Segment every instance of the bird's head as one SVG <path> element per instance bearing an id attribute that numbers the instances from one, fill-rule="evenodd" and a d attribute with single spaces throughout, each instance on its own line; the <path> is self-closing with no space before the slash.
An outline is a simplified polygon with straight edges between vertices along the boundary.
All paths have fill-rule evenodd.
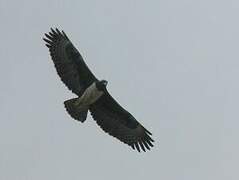
<path id="1" fill-rule="evenodd" d="M 102 80 L 97 82 L 96 81 L 96 86 L 99 91 L 105 91 L 106 89 L 106 87 L 108 83 L 106 80 Z"/>

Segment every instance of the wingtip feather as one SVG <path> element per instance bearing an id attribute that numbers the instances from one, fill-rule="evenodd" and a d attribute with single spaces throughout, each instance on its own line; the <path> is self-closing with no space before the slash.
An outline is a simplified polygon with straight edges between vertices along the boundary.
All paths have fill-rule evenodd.
<path id="1" fill-rule="evenodd" d="M 136 141 L 135 146 L 138 152 L 140 152 L 140 149 L 138 143 Z"/>
<path id="2" fill-rule="evenodd" d="M 146 151 L 142 142 L 143 141 L 139 141 L 139 144 L 141 148 L 144 152 Z"/>

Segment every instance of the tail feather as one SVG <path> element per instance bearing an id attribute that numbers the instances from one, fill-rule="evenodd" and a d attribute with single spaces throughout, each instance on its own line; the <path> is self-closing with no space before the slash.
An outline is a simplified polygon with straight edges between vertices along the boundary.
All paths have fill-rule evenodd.
<path id="1" fill-rule="evenodd" d="M 64 103 L 65 107 L 67 111 L 73 119 L 77 120 L 81 122 L 84 122 L 86 120 L 87 116 L 88 108 L 83 109 L 79 109 L 75 104 L 75 101 L 79 98 L 74 98 L 72 99 L 66 100 Z"/>

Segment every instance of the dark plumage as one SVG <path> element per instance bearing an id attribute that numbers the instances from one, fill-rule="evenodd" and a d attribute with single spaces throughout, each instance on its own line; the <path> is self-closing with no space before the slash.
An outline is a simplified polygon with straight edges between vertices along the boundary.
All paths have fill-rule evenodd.
<path id="1" fill-rule="evenodd" d="M 88 109 L 90 111 L 93 118 L 104 131 L 130 146 L 134 149 L 146 151 L 153 147 L 153 139 L 149 136 L 153 135 L 141 125 L 132 115 L 116 102 L 114 98 L 109 93 L 106 88 L 107 82 L 106 80 L 99 81 L 88 68 L 79 52 L 73 45 L 67 36 L 63 31 L 61 32 L 57 29 L 52 29 L 43 39 L 46 43 L 58 74 L 67 87 L 79 97 L 71 99 L 64 102 L 67 112 L 75 119 L 82 122 L 86 121 Z"/>

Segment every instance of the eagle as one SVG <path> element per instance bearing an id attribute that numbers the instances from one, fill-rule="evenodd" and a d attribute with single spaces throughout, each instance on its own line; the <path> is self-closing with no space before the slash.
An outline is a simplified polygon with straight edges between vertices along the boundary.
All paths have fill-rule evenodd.
<path id="1" fill-rule="evenodd" d="M 106 88 L 108 82 L 105 80 L 98 80 L 85 63 L 80 53 L 75 47 L 64 31 L 59 31 L 56 27 L 56 29 L 51 28 L 50 32 L 45 34 L 43 39 L 49 49 L 50 55 L 58 74 L 63 82 L 77 97 L 64 101 L 64 105 L 66 110 L 72 118 L 83 123 L 87 119 L 88 110 L 96 122 L 105 132 L 121 141 L 122 142 L 132 147 L 135 151 L 136 148 L 138 152 L 142 151 L 150 150 L 153 146 L 154 141 L 151 137 L 153 134 L 144 127 L 110 95 Z"/>

